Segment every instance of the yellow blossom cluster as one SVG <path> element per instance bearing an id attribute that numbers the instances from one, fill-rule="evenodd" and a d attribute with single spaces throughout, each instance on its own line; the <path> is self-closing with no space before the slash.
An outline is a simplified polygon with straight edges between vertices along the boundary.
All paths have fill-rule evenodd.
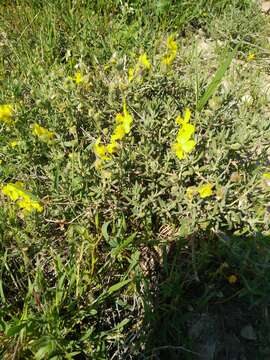
<path id="1" fill-rule="evenodd" d="M 101 138 L 99 137 L 96 141 L 94 145 L 94 151 L 97 158 L 95 163 L 96 167 L 100 167 L 103 161 L 111 160 L 111 155 L 116 153 L 119 147 L 119 141 L 123 140 L 126 134 L 130 132 L 133 119 L 131 114 L 127 110 L 126 102 L 124 100 L 123 109 L 123 113 L 117 114 L 115 119 L 116 123 L 113 133 L 110 138 L 110 143 L 107 145 L 101 144 Z"/>
<path id="2" fill-rule="evenodd" d="M 39 139 L 45 142 L 50 142 L 48 141 L 52 140 L 55 135 L 54 133 L 50 131 L 36 123 L 34 123 L 32 127 L 32 133 L 37 136 L 39 137 Z M 14 112 L 13 107 L 11 104 L 2 104 L 4 105 L 0 105 L 0 121 L 1 121 L 7 124 L 12 124 L 13 122 L 13 116 Z M 10 146 L 13 147 L 17 146 L 19 143 L 18 139 L 10 142 Z"/>
<path id="3" fill-rule="evenodd" d="M 1 191 L 4 195 L 8 196 L 11 200 L 16 202 L 17 206 L 21 208 L 25 213 L 29 213 L 33 211 L 42 212 L 43 208 L 34 196 L 26 190 L 23 183 L 19 182 L 9 183 L 2 187 Z M 32 133 L 38 137 L 41 141 L 48 142 L 53 139 L 55 134 L 43 127 L 36 123 L 34 123 L 32 127 Z M 0 120 L 7 124 L 13 124 L 13 115 L 14 113 L 13 106 L 9 104 L 0 105 Z M 9 147 L 14 148 L 22 143 L 19 139 L 14 139 L 9 142 Z"/>
<path id="4" fill-rule="evenodd" d="M 2 193 L 7 196 L 13 201 L 15 201 L 17 205 L 27 213 L 29 213 L 36 210 L 38 212 L 42 212 L 43 208 L 33 195 L 25 190 L 24 184 L 20 182 L 15 182 L 17 183 L 9 183 L 2 188 Z"/>
<path id="5" fill-rule="evenodd" d="M 50 131 L 36 123 L 35 122 L 32 126 L 32 133 L 37 136 L 40 140 L 44 142 L 48 142 L 52 140 L 55 136 L 54 132 Z M 4 105 L 0 105 L 0 121 L 1 121 L 9 125 L 13 123 L 13 116 L 14 112 L 13 107 L 11 104 L 2 104 Z M 18 140 L 13 140 L 8 144 L 12 147 L 16 147 L 21 142 Z"/>
<path id="6" fill-rule="evenodd" d="M 145 54 L 140 55 L 137 63 L 135 66 L 128 69 L 128 78 L 129 82 L 133 81 L 138 75 L 144 71 L 150 70 L 151 66 L 151 64 L 147 57 L 148 56 L 144 53 Z"/>
<path id="7" fill-rule="evenodd" d="M 38 137 L 41 141 L 45 142 L 49 142 L 53 139 L 55 135 L 54 132 L 50 131 L 36 123 L 34 123 L 32 127 L 32 133 Z"/>
<path id="8" fill-rule="evenodd" d="M 174 36 L 172 35 L 170 35 L 167 39 L 166 45 L 167 49 L 166 53 L 163 57 L 162 59 L 162 63 L 167 66 L 170 66 L 176 58 L 177 52 L 178 47 L 176 41 L 175 43 Z"/>
<path id="9" fill-rule="evenodd" d="M 190 109 L 186 109 L 185 111 L 184 118 L 183 118 L 179 116 L 176 118 L 176 124 L 180 125 L 181 126 L 179 130 L 177 135 L 176 142 L 172 144 L 172 148 L 176 155 L 179 159 L 183 159 L 186 158 L 186 154 L 190 153 L 193 149 L 195 147 L 196 143 L 194 139 L 191 139 L 195 131 L 195 126 L 189 123 L 191 115 L 191 113 Z"/>
<path id="10" fill-rule="evenodd" d="M 81 85 L 79 84 L 83 83 L 84 78 L 81 72 L 82 71 L 78 71 L 73 75 L 75 76 L 68 76 L 68 78 L 67 79 L 74 82 L 78 85 Z"/>
<path id="11" fill-rule="evenodd" d="M 7 124 L 12 124 L 13 122 L 13 117 L 12 119 L 13 113 L 13 109 L 12 105 L 8 104 L 2 104 L 4 105 L 0 105 L 0 121 L 1 121 Z"/>
<path id="12" fill-rule="evenodd" d="M 200 197 L 204 199 L 212 195 L 213 193 L 213 192 L 212 188 L 214 187 L 213 184 L 209 183 L 205 183 L 207 184 L 203 184 L 197 187 L 193 186 L 188 187 L 186 191 L 186 195 L 189 200 L 192 200 L 193 196 L 197 194 L 199 194 Z"/>

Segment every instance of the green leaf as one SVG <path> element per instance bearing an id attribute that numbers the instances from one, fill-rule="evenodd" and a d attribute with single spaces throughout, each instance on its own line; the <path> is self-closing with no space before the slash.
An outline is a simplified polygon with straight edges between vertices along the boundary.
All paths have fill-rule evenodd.
<path id="1" fill-rule="evenodd" d="M 136 233 L 134 233 L 125 240 L 118 246 L 112 250 L 111 254 L 113 255 L 111 256 L 116 256 L 120 254 L 120 252 L 121 252 L 131 243 L 132 243 L 136 235 Z"/>
<path id="2" fill-rule="evenodd" d="M 114 327 L 113 330 L 121 330 L 132 320 L 127 318 L 123 320 Z"/>
<path id="3" fill-rule="evenodd" d="M 110 295 L 119 290 L 126 285 L 132 281 L 129 279 L 126 280 L 124 280 L 111 286 L 108 290 L 107 294 Z"/>
<path id="4" fill-rule="evenodd" d="M 8 324 L 6 328 L 5 333 L 8 337 L 11 337 L 17 335 L 22 329 L 26 327 L 26 323 L 25 322 L 21 322 L 17 321 L 19 322 L 12 324 Z"/>
<path id="5" fill-rule="evenodd" d="M 230 65 L 238 49 L 239 45 L 239 43 L 234 49 L 234 50 L 230 52 L 225 56 L 225 60 L 221 63 L 217 71 L 209 85 L 207 87 L 203 95 L 199 100 L 197 104 L 197 111 L 201 111 L 208 101 L 213 95 L 219 86 L 221 82 L 221 81 Z"/>
<path id="6" fill-rule="evenodd" d="M 101 230 L 102 234 L 106 241 L 109 241 L 108 227 L 110 223 L 111 222 L 105 222 L 102 226 Z"/>
<path id="7" fill-rule="evenodd" d="M 53 340 L 49 341 L 48 340 L 47 344 L 39 348 L 37 352 L 35 354 L 35 360 L 40 360 L 44 359 L 54 352 L 56 349 L 56 345 L 55 341 L 51 341 Z"/>

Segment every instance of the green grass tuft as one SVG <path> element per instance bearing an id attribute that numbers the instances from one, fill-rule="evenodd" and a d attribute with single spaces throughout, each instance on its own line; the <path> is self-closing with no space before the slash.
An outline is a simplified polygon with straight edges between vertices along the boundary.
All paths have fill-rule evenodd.
<path id="1" fill-rule="evenodd" d="M 216 339 L 239 339 L 238 351 L 256 358 L 269 356 L 269 329 L 267 323 L 269 285 L 269 210 L 270 196 L 268 179 L 270 150 L 269 143 L 269 76 L 267 70 L 269 25 L 256 4 L 250 0 L 150 1 L 42 1 L 36 0 L 6 1 L 0 3 L 0 83 L 0 188 L 0 357 L 4 359 L 177 359 L 192 359 L 201 349 L 193 326 L 201 317 L 217 325 Z M 104 147 L 112 143 L 112 137 L 124 116 L 123 106 L 132 118 L 131 131 L 125 130 L 115 155 L 98 163 L 97 139 Z M 175 120 L 185 114 L 187 107 L 191 110 L 190 124 L 194 126 L 194 134 L 187 136 Z M 190 140 L 195 142 L 180 160 L 172 148 L 177 141 L 182 145 Z M 40 204 L 44 211 L 27 213 L 20 202 L 22 198 Z M 256 342 L 245 341 L 241 336 L 242 328 L 251 324 L 256 332 Z M 6 184 L 15 184 L 19 197 L 2 192 Z M 13 118 L 3 115 L 3 104 L 12 104 Z M 220 358 L 232 348 L 216 347 L 216 358 Z M 164 65 L 164 55 L 176 58 L 169 66 Z M 140 58 L 144 53 L 151 64 L 150 70 Z M 127 80 L 131 68 L 135 71 L 134 80 Z M 206 184 L 209 193 L 201 192 Z"/>

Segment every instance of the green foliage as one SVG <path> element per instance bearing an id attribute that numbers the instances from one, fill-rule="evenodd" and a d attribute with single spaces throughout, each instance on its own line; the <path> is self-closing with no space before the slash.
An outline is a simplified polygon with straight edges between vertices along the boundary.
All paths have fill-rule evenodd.
<path id="1" fill-rule="evenodd" d="M 256 6 L 249 1 L 143 1 L 7 1 L 0 5 L 0 15 L 3 22 L 0 37 L 1 80 L 0 104 L 11 103 L 14 107 L 14 125 L 0 124 L 0 185 L 22 181 L 28 191 L 39 199 L 44 209 L 43 213 L 23 213 L 17 205 L 1 193 L 0 224 L 0 355 L 5 359 L 84 359 L 137 358 L 154 354 L 157 346 L 188 344 L 186 325 L 190 305 L 201 311 L 207 304 L 239 295 L 247 303 L 258 306 L 267 302 L 269 255 L 269 186 L 262 174 L 269 171 L 269 123 L 267 116 L 268 95 L 262 91 L 265 79 L 262 40 L 258 40 L 256 57 L 261 58 L 261 63 L 248 60 L 248 53 L 252 51 L 265 26 Z M 96 165 L 95 143 L 100 136 L 102 144 L 108 145 L 116 125 L 116 116 L 123 111 L 124 101 L 133 119 L 132 128 L 119 143 L 118 151 L 98 169 Z M 172 150 L 179 128 L 175 121 L 187 108 L 192 109 L 190 123 L 195 126 L 196 147 L 181 161 Z M 166 66 L 161 62 L 167 50 L 166 40 L 172 32 L 178 47 L 176 59 L 172 65 Z M 140 67 L 133 81 L 128 81 L 128 70 L 135 67 L 141 54 L 146 54 L 151 64 L 150 70 Z M 32 132 L 35 122 L 51 131 L 54 136 L 47 140 Z M 198 188 L 206 183 L 212 186 L 212 194 L 204 198 L 199 195 Z M 226 29 L 215 42 L 212 34 L 218 23 Z M 227 280 L 231 274 L 237 275 L 237 284 L 232 286 Z M 245 37 L 247 28 L 254 35 L 250 44 Z M 235 47 L 229 55 L 223 48 Z M 190 197 L 187 189 L 197 189 Z M 227 19 L 233 19 L 227 29 Z"/>
<path id="2" fill-rule="evenodd" d="M 238 47 L 236 47 L 234 51 L 233 51 L 227 55 L 225 55 L 225 62 L 221 63 L 214 77 L 210 83 L 207 87 L 204 94 L 203 95 L 199 100 L 198 104 L 197 105 L 197 111 L 201 111 L 206 104 L 210 98 L 212 98 L 215 92 L 218 88 L 226 72 L 230 66 L 233 59 L 237 51 Z"/>

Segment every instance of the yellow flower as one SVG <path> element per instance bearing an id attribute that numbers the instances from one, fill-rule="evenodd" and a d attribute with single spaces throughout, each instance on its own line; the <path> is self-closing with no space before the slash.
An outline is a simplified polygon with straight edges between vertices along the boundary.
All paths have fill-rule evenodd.
<path id="1" fill-rule="evenodd" d="M 190 124 L 184 124 L 182 128 L 179 131 L 176 139 L 176 143 L 173 144 L 173 149 L 179 159 L 183 159 L 186 158 L 186 154 L 191 152 L 194 148 L 196 144 L 195 140 L 190 140 L 190 138 L 193 134 L 195 130 L 194 126 Z"/>
<path id="2" fill-rule="evenodd" d="M 10 183 L 9 183 L 2 188 L 2 193 L 7 196 L 11 198 L 11 200 L 15 201 L 19 199 L 24 193 L 24 190 L 21 184 L 19 183 L 14 183 L 16 184 Z"/>
<path id="3" fill-rule="evenodd" d="M 196 144 L 197 143 L 193 140 L 187 140 L 189 141 L 185 141 L 174 143 L 172 146 L 172 147 L 175 153 L 179 159 L 183 159 L 186 158 L 186 154 L 191 152 L 195 146 Z"/>
<path id="4" fill-rule="evenodd" d="M 55 135 L 54 132 L 52 132 L 43 127 L 36 123 L 34 123 L 32 133 L 37 136 L 40 140 L 44 142 L 48 142 L 52 140 L 53 139 Z"/>
<path id="5" fill-rule="evenodd" d="M 191 117 L 191 112 L 189 108 L 187 108 L 185 109 L 184 118 L 183 118 L 180 116 L 179 115 L 176 119 L 176 124 L 181 125 L 188 123 L 189 123 L 189 121 Z"/>
<path id="6" fill-rule="evenodd" d="M 198 187 L 197 190 L 201 198 L 205 198 L 211 196 L 213 194 L 212 187 L 213 189 L 213 185 L 209 183 L 207 184 L 205 184 Z"/>
<path id="7" fill-rule="evenodd" d="M 20 182 L 15 182 L 17 183 L 9 183 L 2 188 L 2 193 L 10 198 L 11 200 L 16 201 L 16 204 L 26 212 L 31 212 L 35 210 L 39 211 L 37 212 L 42 212 L 43 208 L 39 203 L 33 196 L 33 195 L 27 192 L 24 188 L 24 184 Z"/>
<path id="8" fill-rule="evenodd" d="M 151 64 L 147 57 L 146 53 L 145 53 L 141 55 L 140 55 L 138 59 L 137 63 L 134 68 L 132 67 L 128 69 L 128 81 L 130 82 L 138 75 L 139 75 L 142 70 L 148 70 L 151 68 Z"/>
<path id="9" fill-rule="evenodd" d="M 8 104 L 2 104 L 4 105 L 0 105 L 0 120 L 4 122 L 5 123 L 10 124 L 14 121 L 12 119 L 13 113 L 13 109 L 12 105 Z"/>
<path id="10" fill-rule="evenodd" d="M 171 34 L 167 39 L 167 47 L 170 51 L 174 51 L 176 52 L 178 47 L 177 44 L 174 39 L 174 35 Z"/>
<path id="11" fill-rule="evenodd" d="M 247 60 L 250 61 L 254 60 L 255 58 L 255 53 L 252 53 L 250 52 L 247 57 Z"/>
<path id="12" fill-rule="evenodd" d="M 182 147 L 179 143 L 175 143 L 173 144 L 172 145 L 172 149 L 175 153 L 177 157 L 181 160 L 187 157 L 186 156 L 186 155 Z"/>
<path id="13" fill-rule="evenodd" d="M 179 116 L 176 118 L 176 123 L 180 125 L 181 125 L 181 127 L 177 134 L 176 141 L 177 142 L 172 145 L 173 152 L 174 151 L 179 159 L 183 159 L 186 158 L 186 154 L 191 152 L 194 148 L 196 144 L 195 140 L 191 139 L 191 136 L 194 134 L 195 130 L 195 126 L 189 123 L 190 117 L 191 117 L 191 113 L 190 109 L 187 108 L 185 111 L 184 118 L 183 118 Z"/>
<path id="14" fill-rule="evenodd" d="M 117 152 L 119 146 L 117 142 L 115 141 L 113 141 L 107 145 L 107 150 L 109 154 L 113 154 Z"/>
<path id="15" fill-rule="evenodd" d="M 128 71 L 128 81 L 130 82 L 134 79 L 135 73 L 135 69 L 133 68 L 129 68 Z"/>
<path id="16" fill-rule="evenodd" d="M 126 104 L 124 101 L 123 110 L 123 114 L 117 114 L 116 117 L 116 122 L 117 124 L 121 124 L 123 127 L 126 135 L 127 134 L 129 133 L 131 129 L 131 125 L 133 121 L 133 120 L 132 116 L 128 113 L 126 106 Z"/>
<path id="17" fill-rule="evenodd" d="M 231 284 L 235 284 L 237 281 L 238 280 L 236 275 L 233 274 L 228 277 L 228 282 Z"/>
<path id="18" fill-rule="evenodd" d="M 94 145 L 94 151 L 98 159 L 96 160 L 95 165 L 96 168 L 99 169 L 102 167 L 102 161 L 111 160 L 111 155 L 116 153 L 119 148 L 119 143 L 116 141 L 122 140 L 125 136 L 125 135 L 129 133 L 131 129 L 131 125 L 133 121 L 132 117 L 127 110 L 125 101 L 124 100 L 123 108 L 123 112 L 121 115 L 120 113 L 116 115 L 116 124 L 117 124 L 111 137 L 111 141 L 107 146 L 100 144 L 101 140 L 99 136 Z"/>
<path id="19" fill-rule="evenodd" d="M 164 65 L 167 65 L 168 66 L 172 64 L 176 56 L 176 53 L 170 53 L 169 55 L 165 55 L 162 61 Z"/>
<path id="20" fill-rule="evenodd" d="M 107 149 L 105 145 L 101 144 L 100 145 L 101 140 L 100 136 L 96 141 L 94 145 L 94 151 L 97 157 L 101 159 L 102 160 L 110 160 L 110 158 L 107 154 Z"/>
<path id="21" fill-rule="evenodd" d="M 195 130 L 195 126 L 191 124 L 184 124 L 180 130 L 179 131 L 177 135 L 177 142 L 182 143 L 188 141 L 193 134 L 194 134 Z"/>
<path id="22" fill-rule="evenodd" d="M 167 40 L 167 44 L 166 42 L 167 47 L 167 51 L 165 55 L 164 55 L 162 59 L 162 63 L 167 66 L 171 65 L 175 59 L 177 54 L 177 50 L 178 48 L 177 44 L 174 39 L 174 35 L 170 35 Z"/>
<path id="23" fill-rule="evenodd" d="M 75 76 L 68 76 L 67 79 L 71 81 L 73 81 L 78 85 L 82 83 L 83 81 L 83 77 L 81 72 L 79 71 L 78 71 L 73 75 Z"/>
<path id="24" fill-rule="evenodd" d="M 148 59 L 146 54 L 145 53 L 141 55 L 140 56 L 138 60 L 139 65 L 141 65 L 144 69 L 148 69 L 148 71 L 151 67 L 151 65 Z"/>
<path id="25" fill-rule="evenodd" d="M 20 144 L 20 141 L 16 140 L 12 140 L 14 141 L 10 141 L 9 144 L 12 148 L 14 148 Z"/>
<path id="26" fill-rule="evenodd" d="M 114 131 L 114 132 L 111 137 L 111 141 L 114 142 L 117 140 L 122 140 L 124 137 L 126 133 L 125 130 L 124 126 L 122 124 L 118 124 L 120 125 L 117 125 Z"/>
<path id="27" fill-rule="evenodd" d="M 73 78 L 75 82 L 77 85 L 81 83 L 82 83 L 83 79 L 83 77 L 80 71 L 77 71 L 74 76 L 74 78 Z"/>
<path id="28" fill-rule="evenodd" d="M 38 203 L 38 201 L 31 199 L 30 195 L 26 194 L 25 194 L 22 199 L 21 199 L 17 201 L 17 205 L 25 211 L 27 212 L 31 212 L 35 210 L 38 212 L 42 212 L 43 211 L 43 207 Z"/>

